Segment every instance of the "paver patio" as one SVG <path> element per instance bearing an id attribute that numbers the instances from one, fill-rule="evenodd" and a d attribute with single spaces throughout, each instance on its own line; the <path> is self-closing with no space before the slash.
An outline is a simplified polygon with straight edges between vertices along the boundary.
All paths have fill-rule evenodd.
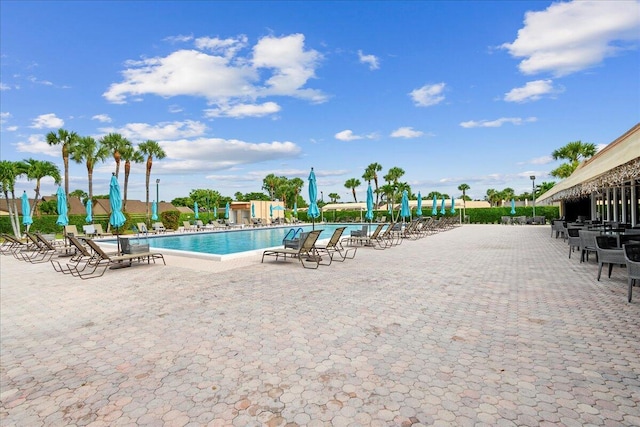
<path id="1" fill-rule="evenodd" d="M 55 273 L 50 264 L 31 265 L 2 255 L 0 283 L 0 422 L 1 426 L 136 425 L 199 426 L 319 426 L 522 425 L 615 426 L 640 426 L 640 294 L 630 305 L 626 300 L 626 271 L 616 266 L 611 279 L 596 280 L 596 262 L 580 264 L 578 255 L 568 259 L 567 243 L 550 237 L 549 226 L 470 225 L 380 251 L 360 249 L 355 259 L 308 271 L 295 262 L 259 262 L 260 256 L 224 263 L 167 256 L 167 266 L 142 265 L 105 273 L 103 277 L 85 281 Z"/>

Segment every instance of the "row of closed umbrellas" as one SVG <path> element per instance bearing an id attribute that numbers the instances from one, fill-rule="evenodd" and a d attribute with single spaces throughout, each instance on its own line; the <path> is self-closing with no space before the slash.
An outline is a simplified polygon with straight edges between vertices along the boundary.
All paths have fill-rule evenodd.
<path id="1" fill-rule="evenodd" d="M 312 167 L 308 180 L 309 184 L 309 193 L 310 205 L 307 214 L 314 221 L 320 214 L 317 204 L 317 186 L 315 174 Z M 366 201 L 367 211 L 364 218 L 369 221 L 373 220 L 374 203 L 373 190 L 369 183 L 367 190 L 367 197 Z M 405 189 L 402 194 L 400 216 L 404 218 L 411 216 L 411 211 L 409 207 L 408 193 Z M 422 208 L 422 199 L 420 191 L 417 200 L 417 207 L 416 214 L 419 216 L 423 215 Z M 432 216 L 438 215 L 437 204 L 437 198 L 433 196 Z M 445 204 L 445 197 L 442 198 L 440 213 L 442 215 L 446 215 Z M 455 200 L 452 198 L 450 213 L 455 215 Z M 391 213 L 391 204 L 388 211 Z"/>
<path id="2" fill-rule="evenodd" d="M 120 186 L 114 173 L 111 178 L 109 195 L 111 211 L 109 222 L 112 227 L 119 228 L 127 221 L 122 211 L 122 202 Z M 56 221 L 56 225 L 65 226 L 69 224 L 68 211 L 66 195 L 62 187 L 59 186 L 56 194 L 57 198 L 57 205 L 58 217 Z M 24 191 L 22 198 L 22 213 L 23 219 L 22 223 L 27 227 L 33 223 L 27 195 Z M 88 200 L 86 206 L 87 215 L 86 219 L 87 223 L 92 221 L 92 201 Z"/>
<path id="3" fill-rule="evenodd" d="M 112 213 L 109 222 L 115 228 L 121 227 L 127 221 L 122 212 L 122 202 L 119 184 L 114 173 L 111 179 L 109 196 Z M 321 216 L 317 203 L 317 184 L 314 171 L 312 166 L 308 179 L 310 204 L 307 214 L 315 224 L 315 218 Z M 63 226 L 68 224 L 68 215 L 66 195 L 60 186 L 57 192 L 57 206 L 59 215 L 56 223 Z M 33 223 L 30 213 L 27 195 L 25 191 L 22 198 L 23 225 L 27 226 Z M 408 193 L 405 189 L 402 194 L 400 216 L 404 218 L 412 216 L 409 206 Z M 370 184 L 367 190 L 367 211 L 364 217 L 368 220 L 373 220 L 373 192 Z M 85 221 L 92 222 L 92 207 L 91 200 L 87 200 L 86 208 L 87 216 Z M 416 213 L 419 217 L 422 213 L 422 197 L 419 191 L 417 201 L 417 208 Z M 152 220 L 157 220 L 157 200 L 152 203 Z M 437 215 L 437 197 L 433 197 L 432 215 Z M 440 215 L 446 214 L 444 196 L 441 203 Z M 194 202 L 195 219 L 199 218 L 198 202 Z M 227 202 L 225 209 L 225 218 L 229 218 L 229 203 Z M 453 198 L 450 213 L 455 214 L 455 202 Z M 273 210 L 283 208 L 270 206 L 270 213 L 273 217 Z M 252 216 L 255 216 L 255 209 L 252 204 Z M 512 199 L 512 214 L 515 210 L 514 203 Z M 214 215 L 217 215 L 217 207 L 214 207 Z M 391 212 L 391 205 L 388 210 Z"/>

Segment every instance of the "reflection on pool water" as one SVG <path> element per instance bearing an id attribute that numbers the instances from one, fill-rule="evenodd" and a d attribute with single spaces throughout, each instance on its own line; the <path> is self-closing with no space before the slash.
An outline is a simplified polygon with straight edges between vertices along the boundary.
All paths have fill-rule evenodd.
<path id="1" fill-rule="evenodd" d="M 312 225 L 298 226 L 253 228 L 220 232 L 194 232 L 185 234 L 158 236 L 138 239 L 149 244 L 150 248 L 165 249 L 219 255 L 227 255 L 280 246 L 287 232 L 292 228 L 297 231 L 300 227 L 304 232 L 312 230 Z M 363 224 L 316 224 L 315 229 L 323 230 L 319 239 L 329 239 L 337 227 L 348 226 L 342 236 L 348 236 L 351 230 L 360 230 Z"/>

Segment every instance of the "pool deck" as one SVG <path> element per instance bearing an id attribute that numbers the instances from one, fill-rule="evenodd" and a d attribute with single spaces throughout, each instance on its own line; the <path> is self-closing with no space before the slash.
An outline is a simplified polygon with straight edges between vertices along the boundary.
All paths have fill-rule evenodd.
<path id="1" fill-rule="evenodd" d="M 359 249 L 356 259 L 313 270 L 303 269 L 297 261 L 261 261 L 258 255 L 221 262 L 167 255 L 167 265 L 142 265 L 106 272 L 103 277 L 85 281 L 55 273 L 49 263 L 32 265 L 7 256 L 0 257 L 0 426 L 132 425 L 197 426 L 390 426 L 454 425 L 521 426 L 557 425 L 640 426 L 640 287 L 630 305 L 626 299 L 626 270 L 614 266 L 612 277 L 596 281 L 597 266 L 593 258 L 581 265 L 577 254 L 568 259 L 567 243 L 550 237 L 550 226 L 468 225 L 385 250 Z"/>

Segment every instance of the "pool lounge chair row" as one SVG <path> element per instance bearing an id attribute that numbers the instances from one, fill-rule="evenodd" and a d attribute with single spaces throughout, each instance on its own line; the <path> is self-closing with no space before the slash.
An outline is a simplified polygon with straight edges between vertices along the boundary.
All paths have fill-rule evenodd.
<path id="1" fill-rule="evenodd" d="M 154 263 L 159 259 L 166 265 L 164 257 L 161 253 L 148 251 L 128 254 L 115 254 L 105 252 L 97 243 L 90 239 L 86 239 L 82 241 L 70 235 L 69 241 L 77 250 L 76 254 L 72 257 L 64 264 L 57 260 L 51 260 L 53 266 L 55 271 L 86 279 L 101 277 L 109 267 L 112 269 L 132 266 L 132 261 Z"/>
<path id="2" fill-rule="evenodd" d="M 38 263 L 51 262 L 55 271 L 86 279 L 102 276 L 107 269 L 131 266 L 134 261 L 150 263 L 160 259 L 166 265 L 164 257 L 161 253 L 148 251 L 129 254 L 114 254 L 105 252 L 97 243 L 90 239 L 83 239 L 70 234 L 66 236 L 66 245 L 55 245 L 41 234 L 26 232 L 24 241 L 7 234 L 2 235 L 3 242 L 0 246 L 0 253 L 7 255 L 12 254 L 16 259 L 34 264 Z"/>
<path id="3" fill-rule="evenodd" d="M 346 227 L 339 227 L 335 231 L 327 243 L 323 245 L 316 244 L 322 230 L 314 230 L 304 234 L 299 238 L 297 247 L 291 244 L 284 248 L 270 249 L 263 251 L 262 261 L 263 263 L 266 256 L 274 256 L 276 261 L 281 258 L 286 261 L 287 257 L 299 260 L 304 268 L 312 268 L 316 269 L 321 265 L 330 265 L 334 260 L 342 262 L 348 259 L 353 259 L 356 254 L 357 248 L 346 248 L 342 245 L 341 240 L 342 235 Z"/>

